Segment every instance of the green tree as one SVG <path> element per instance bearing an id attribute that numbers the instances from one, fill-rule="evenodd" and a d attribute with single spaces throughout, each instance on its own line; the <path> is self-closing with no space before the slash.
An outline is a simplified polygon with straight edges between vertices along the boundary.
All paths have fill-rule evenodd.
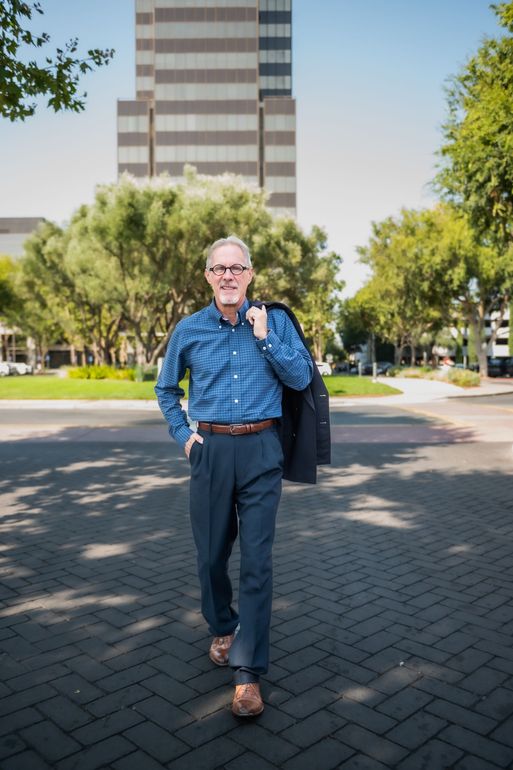
<path id="1" fill-rule="evenodd" d="M 487 376 L 487 350 L 496 340 L 502 322 L 506 314 L 513 289 L 513 247 L 500 244 L 499 240 L 482 235 L 473 224 L 470 217 L 462 207 L 442 206 L 438 211 L 443 212 L 437 237 L 437 251 L 445 272 L 445 281 L 453 325 L 461 324 L 469 330 L 469 356 L 471 360 L 476 357 L 479 364 L 481 376 Z M 487 339 L 486 331 L 492 318 L 491 335 Z"/>
<path id="2" fill-rule="evenodd" d="M 25 251 L 24 255 L 17 263 L 15 288 L 18 301 L 15 308 L 9 314 L 10 320 L 26 336 L 35 339 L 36 351 L 44 367 L 46 354 L 50 346 L 59 341 L 69 340 L 64 331 L 72 300 L 72 284 L 64 269 L 64 231 L 52 222 L 43 222 L 37 231 L 25 241 L 24 247 Z"/>
<path id="3" fill-rule="evenodd" d="M 119 184 L 103 187 L 98 191 L 93 205 L 81 208 L 71 221 L 66 259 L 67 268 L 72 273 L 75 285 L 83 296 L 94 297 L 100 307 L 109 309 L 113 323 L 111 333 L 124 329 L 134 336 L 139 364 L 153 364 L 163 352 L 171 333 L 181 317 L 200 308 L 210 300 L 209 287 L 203 277 L 207 247 L 214 240 L 232 231 L 252 243 L 252 235 L 268 228 L 271 222 L 261 191 L 252 190 L 233 179 L 201 178 L 189 169 L 184 184 L 173 186 L 160 179 L 141 185 L 126 177 Z"/>
<path id="4" fill-rule="evenodd" d="M 494 243 L 501 251 L 511 242 L 513 229 L 513 38 L 513 1 L 491 5 L 506 33 L 498 39 L 487 38 L 458 74 L 450 80 L 447 92 L 448 116 L 443 128 L 444 141 L 439 152 L 442 163 L 436 182 L 438 188 L 444 196 L 462 206 L 481 237 Z"/>
<path id="5" fill-rule="evenodd" d="M 140 187 L 128 179 L 99 192 L 95 205 L 89 213 L 88 236 L 80 241 L 87 254 L 91 247 L 106 252 L 118 284 L 123 290 L 122 302 L 126 325 L 134 332 L 141 362 L 152 363 L 161 355 L 179 319 L 209 303 L 211 296 L 210 288 L 203 278 L 206 254 L 209 244 L 233 232 L 247 242 L 252 252 L 256 275 L 251 291 L 254 298 L 286 301 L 295 308 L 318 354 L 324 344 L 335 305 L 335 293 L 342 284 L 335 277 L 341 260 L 335 255 L 326 253 L 326 237 L 323 231 L 315 227 L 306 235 L 293 220 L 284 219 L 274 220 L 266 207 L 265 193 L 248 187 L 235 177 L 212 178 L 200 176 L 191 168 L 186 171 L 184 184 L 171 187 L 161 180 Z"/>
<path id="6" fill-rule="evenodd" d="M 96 362 L 115 362 L 119 355 L 121 335 L 127 336 L 135 345 L 137 363 L 151 365 L 162 355 L 172 332 L 180 319 L 204 306 L 211 300 L 211 290 L 203 276 L 208 246 L 217 239 L 233 232 L 247 242 L 252 252 L 256 275 L 251 294 L 256 298 L 281 300 L 291 304 L 297 312 L 318 354 L 322 355 L 336 311 L 337 291 L 343 285 L 337 277 L 341 258 L 326 251 L 326 235 L 317 227 L 307 235 L 291 220 L 274 220 L 265 205 L 265 192 L 243 185 L 242 180 L 229 176 L 218 178 L 200 177 L 190 168 L 182 185 L 172 185 L 163 178 L 140 184 L 127 177 L 117 184 L 99 188 L 93 205 L 80 207 L 64 231 L 48 223 L 28 241 L 22 265 L 22 281 L 26 296 L 33 291 L 35 307 L 44 314 L 50 313 L 62 335 L 77 348 L 87 347 L 93 350 Z"/>
<path id="7" fill-rule="evenodd" d="M 511 301 L 513 289 L 512 273 L 513 249 L 513 1 L 491 5 L 504 31 L 503 37 L 485 39 L 477 52 L 451 81 L 447 92 L 448 118 L 443 128 L 444 139 L 440 152 L 442 163 L 436 182 L 441 193 L 464 211 L 474 232 L 474 253 L 463 261 L 467 279 L 458 301 L 470 328 L 482 374 L 487 374 L 486 356 L 485 323 L 493 314 L 492 341 Z"/>
<path id="8" fill-rule="evenodd" d="M 367 308 L 371 307 L 373 315 L 368 318 L 371 328 L 396 345 L 396 357 L 400 358 L 403 345 L 409 345 L 412 351 L 421 338 L 428 335 L 434 342 L 444 329 L 461 325 L 469 329 L 482 376 L 487 376 L 487 345 L 494 342 L 508 307 L 513 285 L 513 261 L 511 248 L 500 251 L 497 245 L 480 238 L 465 212 L 453 206 L 441 204 L 433 210 L 403 211 L 399 219 L 390 218 L 373 227 L 373 236 L 368 247 L 359 250 L 363 259 L 372 269 L 372 277 L 364 295 Z M 487 321 L 493 316 L 494 320 L 490 340 L 486 338 Z"/>
<path id="9" fill-rule="evenodd" d="M 6 0 L 0 4 L 0 115 L 13 121 L 33 115 L 36 109 L 35 98 L 42 96 L 48 96 L 48 106 L 53 108 L 55 112 L 63 110 L 83 111 L 86 94 L 78 94 L 80 77 L 94 68 L 108 64 L 114 54 L 114 50 L 89 49 L 85 57 L 77 57 L 78 39 L 73 39 L 65 43 L 64 48 L 57 48 L 53 56 L 45 54 L 44 65 L 29 57 L 36 51 L 42 51 L 51 39 L 47 33 L 35 34 L 26 27 L 34 13 L 43 14 L 40 2 L 27 2 L 23 0 Z"/>
<path id="10" fill-rule="evenodd" d="M 15 289 L 15 281 L 16 265 L 13 259 L 7 255 L 0 254 L 0 319 L 6 318 L 6 314 L 10 312 L 16 306 L 18 299 Z"/>
<path id="11" fill-rule="evenodd" d="M 433 338 L 447 325 L 451 318 L 454 283 L 457 278 L 452 269 L 457 264 L 458 256 L 452 245 L 441 246 L 441 241 L 446 233 L 447 208 L 440 207 L 433 210 L 416 211 L 404 209 L 398 218 L 390 217 L 380 223 L 373 223 L 372 234 L 368 246 L 358 248 L 361 261 L 371 267 L 372 279 L 358 300 L 369 318 L 370 330 L 394 344 L 396 361 L 400 360 L 404 347 L 409 346 L 412 366 L 415 362 L 415 350 L 422 336 L 428 334 Z"/>
<path id="12" fill-rule="evenodd" d="M 390 308 L 385 304 L 386 300 L 377 281 L 371 279 L 352 297 L 346 300 L 342 305 L 340 317 L 341 330 L 345 348 L 349 348 L 367 344 L 370 351 L 372 360 L 375 360 L 375 349 L 376 339 L 381 340 L 393 341 L 396 349 L 396 360 L 399 356 L 403 346 L 396 338 L 395 331 L 388 328 L 387 319 Z"/>
<path id="13" fill-rule="evenodd" d="M 460 318 L 470 330 L 469 340 L 475 347 L 475 352 L 479 365 L 481 377 L 487 376 L 488 371 L 487 358 L 488 347 L 496 341 L 499 329 L 508 309 L 513 290 L 513 251 L 511 247 L 500 254 L 494 246 L 478 240 L 475 229 L 464 219 L 462 225 L 467 231 L 467 248 L 461 251 L 461 261 L 457 266 L 458 290 L 455 294 L 454 305 Z M 486 328 L 492 319 L 490 338 L 486 339 Z"/>
<path id="14" fill-rule="evenodd" d="M 270 222 L 270 227 L 255 237 L 254 258 L 256 274 L 252 293 L 262 300 L 278 300 L 286 303 L 295 309 L 306 336 L 311 342 L 315 359 L 322 360 L 327 346 L 333 338 L 340 309 L 340 293 L 345 285 L 339 276 L 342 262 L 340 255 L 327 250 L 327 235 L 321 228 L 313 227 L 310 233 L 306 235 L 292 219 L 279 219 Z"/>
<path id="15" fill-rule="evenodd" d="M 303 303 L 298 309 L 297 314 L 303 328 L 306 337 L 312 341 L 313 353 L 317 361 L 323 360 L 326 348 L 335 335 L 336 323 L 340 309 L 340 295 L 345 283 L 337 278 L 341 262 L 339 256 L 332 252 L 320 256 L 311 276 L 311 283 Z"/>
<path id="16" fill-rule="evenodd" d="M 15 286 L 16 270 L 16 264 L 9 256 L 0 254 L 0 360 L 3 360 L 7 355 L 7 348 L 8 336 L 7 331 L 12 317 L 19 304 L 19 298 L 16 292 Z"/>
<path id="17" fill-rule="evenodd" d="M 33 335 L 38 339 L 37 328 L 44 334 L 45 345 L 59 341 L 66 341 L 72 346 L 72 361 L 76 349 L 84 351 L 86 347 L 93 352 L 95 363 L 113 362 L 118 341 L 119 326 L 122 313 L 119 303 L 119 291 L 103 255 L 91 249 L 87 255 L 77 254 L 70 246 L 70 228 L 62 229 L 47 221 L 25 242 L 25 255 L 21 261 L 18 292 L 24 300 L 23 310 L 19 323 L 23 329 L 30 324 Z M 81 208 L 76 216 L 80 217 L 84 213 Z"/>

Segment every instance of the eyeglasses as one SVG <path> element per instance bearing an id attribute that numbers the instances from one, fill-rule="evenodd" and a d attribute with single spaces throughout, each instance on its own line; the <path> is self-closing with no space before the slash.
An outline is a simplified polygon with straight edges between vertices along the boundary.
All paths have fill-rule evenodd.
<path id="1" fill-rule="evenodd" d="M 218 276 L 224 275 L 228 269 L 234 276 L 238 276 L 242 274 L 246 270 L 250 269 L 249 267 L 239 264 L 235 264 L 230 266 L 226 266 L 219 264 L 217 264 L 209 268 L 209 271 L 214 273 L 217 277 Z"/>

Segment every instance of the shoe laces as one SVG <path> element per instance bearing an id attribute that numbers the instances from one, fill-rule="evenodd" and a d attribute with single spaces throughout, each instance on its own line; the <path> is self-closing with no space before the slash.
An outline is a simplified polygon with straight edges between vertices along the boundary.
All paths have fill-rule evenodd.
<path id="1" fill-rule="evenodd" d="M 257 683 L 245 683 L 238 686 L 243 688 L 239 692 L 239 697 L 241 696 L 243 697 L 247 695 L 253 696 L 258 694 L 258 687 Z"/>

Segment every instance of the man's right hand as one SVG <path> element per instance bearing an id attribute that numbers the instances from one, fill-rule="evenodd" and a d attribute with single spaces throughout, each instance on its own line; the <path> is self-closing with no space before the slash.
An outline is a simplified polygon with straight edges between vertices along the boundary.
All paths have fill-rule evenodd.
<path id="1" fill-rule="evenodd" d="M 195 432 L 191 434 L 191 435 L 184 446 L 184 450 L 187 458 L 189 458 L 191 449 L 194 442 L 198 442 L 202 445 L 204 440 L 202 436 Z"/>

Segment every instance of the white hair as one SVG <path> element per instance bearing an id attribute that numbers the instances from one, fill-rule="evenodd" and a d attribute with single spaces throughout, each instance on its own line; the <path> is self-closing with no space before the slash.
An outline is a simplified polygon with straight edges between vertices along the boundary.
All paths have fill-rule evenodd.
<path id="1" fill-rule="evenodd" d="M 209 248 L 207 255 L 206 266 L 207 270 L 211 266 L 212 256 L 216 249 L 227 244 L 235 244 L 240 248 L 244 256 L 247 267 L 252 267 L 250 251 L 248 247 L 241 239 L 231 234 L 230 236 L 216 240 Z"/>

